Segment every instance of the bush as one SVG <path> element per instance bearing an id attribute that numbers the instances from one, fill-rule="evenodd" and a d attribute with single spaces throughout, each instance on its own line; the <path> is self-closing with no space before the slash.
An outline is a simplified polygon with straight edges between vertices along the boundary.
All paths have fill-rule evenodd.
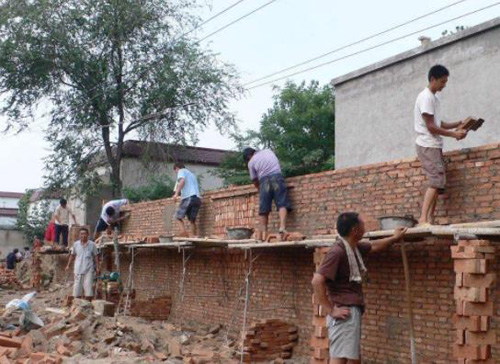
<path id="1" fill-rule="evenodd" d="M 133 203 L 145 201 L 150 201 L 162 199 L 172 197 L 174 193 L 173 189 L 175 184 L 170 177 L 166 175 L 154 176 L 147 185 L 134 188 L 130 187 L 123 188 L 123 192 L 125 196 L 129 201 Z"/>

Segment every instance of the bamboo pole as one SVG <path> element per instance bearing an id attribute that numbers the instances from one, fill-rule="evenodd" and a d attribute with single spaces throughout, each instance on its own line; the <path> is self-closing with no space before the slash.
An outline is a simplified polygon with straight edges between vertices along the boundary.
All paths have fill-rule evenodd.
<path id="1" fill-rule="evenodd" d="M 413 364 L 417 364 L 416 346 L 414 328 L 413 311 L 412 301 L 411 284 L 410 278 L 409 267 L 404 240 L 401 245 L 401 249 L 404 271 L 405 282 L 406 298 L 408 311 L 409 327 L 410 342 L 411 362 Z"/>

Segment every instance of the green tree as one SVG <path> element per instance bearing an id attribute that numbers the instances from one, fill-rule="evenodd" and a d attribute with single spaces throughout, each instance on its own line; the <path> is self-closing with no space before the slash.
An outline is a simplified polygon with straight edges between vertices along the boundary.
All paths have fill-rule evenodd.
<path id="1" fill-rule="evenodd" d="M 33 190 L 26 190 L 25 194 L 21 198 L 18 203 L 18 209 L 17 228 L 22 231 L 26 241 L 31 245 L 36 235 L 43 241 L 44 233 L 50 221 L 52 213 L 51 213 L 48 200 L 44 200 L 40 203 L 35 205 L 30 209 L 30 200 L 34 192 Z"/>
<path id="2" fill-rule="evenodd" d="M 172 180 L 168 175 L 161 175 L 152 177 L 147 185 L 134 188 L 132 187 L 127 187 L 123 188 L 123 192 L 126 198 L 130 200 L 130 202 L 134 203 L 144 201 L 149 201 L 161 199 L 166 198 L 173 196 L 174 192 L 173 188 L 175 184 Z"/>
<path id="3" fill-rule="evenodd" d="M 234 124 L 234 115 L 227 110 L 227 102 L 241 93 L 236 73 L 232 66 L 223 63 L 211 52 L 203 48 L 188 33 L 200 21 L 192 15 L 197 0 L 3 0 L 0 9 L 0 92 L 6 100 L 3 111 L 8 117 L 6 130 L 22 131 L 32 122 L 35 114 L 45 111 L 49 118 L 47 137 L 54 151 L 47 159 L 47 182 L 51 188 L 64 189 L 77 186 L 86 191 L 99 180 L 95 169 L 100 166 L 109 167 L 114 196 L 121 195 L 120 169 L 124 142 L 131 134 L 143 140 L 176 143 L 196 140 L 196 133 L 213 121 L 221 130 L 229 130 Z"/>
<path id="4" fill-rule="evenodd" d="M 276 87 L 273 105 L 262 117 L 259 132 L 249 130 L 246 134 L 233 136 L 235 143 L 240 151 L 246 146 L 252 146 L 258 149 L 267 148 L 273 149 L 280 161 L 284 175 L 291 176 L 317 172 L 334 168 L 335 130 L 335 100 L 333 88 L 329 85 L 321 86 L 316 80 L 307 84 L 303 81 L 300 85 L 289 81 L 283 88 Z M 228 156 L 216 173 L 225 180 L 226 184 L 242 184 L 250 182 L 245 164 L 240 154 Z"/>

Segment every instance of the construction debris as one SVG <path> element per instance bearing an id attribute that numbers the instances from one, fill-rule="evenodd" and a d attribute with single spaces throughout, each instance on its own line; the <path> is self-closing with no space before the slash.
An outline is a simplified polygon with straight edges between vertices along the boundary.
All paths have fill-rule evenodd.
<path id="1" fill-rule="evenodd" d="M 17 279 L 15 271 L 13 270 L 6 269 L 4 266 L 0 266 L 0 286 L 5 287 L 15 287 L 22 288 L 22 286 L 21 282 Z"/>
<path id="2" fill-rule="evenodd" d="M 235 343 L 236 338 L 232 337 L 226 346 L 225 331 L 221 325 L 193 325 L 182 327 L 163 321 L 128 316 L 113 318 L 115 306 L 112 302 L 97 299 L 91 303 L 85 300 L 75 298 L 67 309 L 62 307 L 65 300 L 65 292 L 71 284 L 57 286 L 37 294 L 30 302 L 34 311 L 38 314 L 45 324 L 44 328 L 22 329 L 19 323 L 19 311 L 14 311 L 0 322 L 0 353 L 0 363 L 116 363 L 135 363 L 162 362 L 172 364 L 197 363 L 221 363 L 234 364 L 239 363 L 240 347 Z M 161 312 L 157 310 L 157 316 L 153 315 L 155 305 L 163 306 L 164 314 L 168 315 L 171 304 L 171 296 L 162 296 L 143 301 L 136 301 L 141 307 L 143 317 L 157 318 Z M 275 338 L 291 344 L 290 337 L 295 334 L 287 330 L 296 330 L 292 325 L 278 326 L 278 320 L 269 320 L 266 328 L 260 331 L 259 337 L 266 338 L 270 332 L 282 333 Z M 5 305 L 16 293 L 12 291 L 0 291 L 0 305 Z M 280 341 L 269 340 L 269 350 L 282 346 Z M 292 363 L 307 363 L 307 359 L 294 359 Z M 276 363 L 284 363 L 278 354 Z M 269 362 L 273 359 L 262 359 Z M 254 327 L 259 328 L 258 323 Z"/>

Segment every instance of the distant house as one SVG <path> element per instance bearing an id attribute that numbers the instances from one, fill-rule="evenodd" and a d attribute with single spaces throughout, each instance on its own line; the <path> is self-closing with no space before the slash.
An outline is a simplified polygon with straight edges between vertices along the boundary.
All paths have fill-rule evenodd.
<path id="1" fill-rule="evenodd" d="M 18 230 L 16 226 L 18 213 L 18 201 L 22 198 L 23 193 L 0 191 L 0 259 L 4 259 L 7 254 L 15 248 L 21 249 L 22 247 L 26 245 L 22 232 Z"/>
<path id="2" fill-rule="evenodd" d="M 212 174 L 230 152 L 226 150 L 188 146 L 184 146 L 129 140 L 124 143 L 120 172 L 121 181 L 124 188 L 138 187 L 147 185 L 154 176 L 168 175 L 174 182 L 176 177 L 173 168 L 174 163 L 181 162 L 197 176 L 200 184 L 200 190 L 205 191 L 217 189 L 223 187 L 223 180 Z M 110 167 L 101 167 L 96 170 L 104 184 L 99 194 L 85 197 L 78 199 L 72 198 L 69 203 L 76 215 L 79 223 L 88 224 L 94 226 L 99 216 L 103 200 L 111 199 L 111 189 L 105 186 L 110 184 Z"/>
<path id="3" fill-rule="evenodd" d="M 56 193 L 49 193 L 42 189 L 36 189 L 33 193 L 30 199 L 28 210 L 28 214 L 32 214 L 35 210 L 46 209 L 49 211 L 54 212 L 56 207 L 59 205 L 60 196 Z"/>
<path id="4" fill-rule="evenodd" d="M 226 156 L 230 151 L 218 149 L 187 146 L 181 146 L 158 143 L 154 143 L 131 140 L 125 142 L 121 167 L 121 179 L 124 187 L 137 187 L 148 183 L 151 177 L 166 174 L 175 180 L 175 175 L 173 171 L 173 164 L 177 162 L 183 163 L 199 178 L 200 188 L 205 191 L 217 189 L 223 186 L 223 180 L 212 174 Z"/>
<path id="5" fill-rule="evenodd" d="M 0 227 L 14 227 L 16 226 L 18 210 L 18 203 L 24 193 L 8 192 L 0 191 Z"/>
<path id="6" fill-rule="evenodd" d="M 486 121 L 483 127 L 476 132 L 471 132 L 465 140 L 459 142 L 445 137 L 445 150 L 473 147 L 497 142 L 500 128 L 500 93 L 497 82 L 500 76 L 500 17 L 495 19 L 441 38 L 434 41 L 421 37 L 421 46 L 337 78 L 332 81 L 336 95 L 335 152 L 336 168 L 352 167 L 415 156 L 413 109 L 417 95 L 427 84 L 427 73 L 430 67 L 436 64 L 442 64 L 449 68 L 451 74 L 447 86 L 440 95 L 442 102 L 442 115 L 444 120 L 457 121 L 470 116 L 483 117 Z"/>

